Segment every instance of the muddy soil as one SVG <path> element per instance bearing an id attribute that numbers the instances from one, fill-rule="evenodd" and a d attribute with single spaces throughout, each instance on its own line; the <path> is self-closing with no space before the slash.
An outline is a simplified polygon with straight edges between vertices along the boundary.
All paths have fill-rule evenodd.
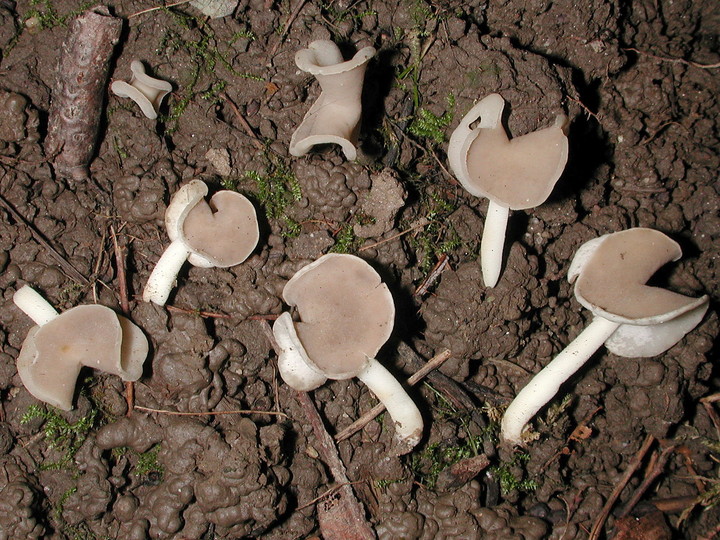
<path id="1" fill-rule="evenodd" d="M 189 5 L 137 14 L 154 4 L 138 0 L 106 3 L 124 25 L 108 67 L 112 79 L 129 80 L 131 61 L 142 60 L 150 73 L 174 85 L 157 121 L 147 119 L 133 103 L 106 92 L 88 180 L 63 178 L 44 146 L 57 82 L 60 51 L 79 4 L 66 0 L 0 1 L 0 292 L 0 538 L 302 538 L 322 535 L 315 504 L 332 484 L 295 394 L 278 377 L 275 354 L 258 321 L 282 313 L 282 286 L 299 268 L 330 250 L 357 254 L 370 262 L 386 280 L 398 306 L 395 333 L 378 357 L 400 378 L 415 370 L 400 351 L 405 343 L 426 359 L 448 347 L 453 356 L 442 368 L 445 387 L 432 381 L 411 390 L 426 419 L 425 437 L 412 454 L 397 458 L 389 452 L 393 428 L 383 415 L 337 447 L 368 520 L 380 538 L 585 539 L 605 503 L 648 435 L 657 438 L 643 465 L 621 492 L 601 534 L 626 533 L 629 518 L 618 517 L 663 447 L 678 445 L 632 512 L 649 515 L 660 530 L 642 538 L 695 538 L 717 532 L 718 508 L 695 507 L 679 518 L 701 491 L 718 489 L 717 430 L 700 399 L 719 390 L 717 302 L 720 298 L 720 186 L 718 5 L 701 0 L 546 2 L 523 0 L 468 3 L 414 0 L 303 2 L 241 0 L 232 15 L 211 20 Z M 517 391 L 587 325 L 591 317 L 576 301 L 565 275 L 575 250 L 591 238 L 635 226 L 656 228 L 682 244 L 684 257 L 661 272 L 656 283 L 689 296 L 710 295 L 712 306 L 701 324 L 667 353 L 650 359 L 621 358 L 601 349 L 533 424 L 536 437 L 521 451 L 498 446 L 497 419 Z M 487 202 L 467 194 L 449 172 L 446 155 L 448 136 L 476 99 L 497 91 L 508 101 L 507 128 L 515 136 L 549 125 L 558 113 L 570 116 L 570 161 L 549 202 L 511 217 L 505 271 L 495 289 L 484 288 L 477 259 Z M 14 364 L 32 322 L 11 302 L 14 291 L 30 283 L 59 310 L 94 301 L 121 311 L 121 289 L 129 290 L 129 317 L 144 330 L 152 346 L 144 376 L 135 386 L 136 406 L 185 413 L 249 409 L 287 414 L 174 415 L 128 408 L 123 383 L 114 377 L 83 370 L 73 412 L 47 409 L 23 388 Z M 262 225 L 259 247 L 245 263 L 228 269 L 184 267 L 166 308 L 140 301 L 144 283 L 168 242 L 162 219 L 171 194 L 193 177 L 203 179 L 212 190 L 235 189 L 253 199 Z M 365 45 L 379 50 L 367 70 L 359 158 L 349 163 L 337 147 L 324 147 L 298 159 L 288 155 L 290 136 L 320 92 L 316 80 L 294 66 L 294 53 L 315 39 L 334 39 L 348 58 Z M 330 434 L 338 432 L 376 403 L 362 383 L 332 381 L 312 393 Z M 487 454 L 492 466 L 460 486 L 438 473 L 453 462 L 477 454 Z M 449 386 L 475 405 L 464 409 L 443 389 Z M 445 260 L 443 271 L 426 283 L 434 267 Z"/>

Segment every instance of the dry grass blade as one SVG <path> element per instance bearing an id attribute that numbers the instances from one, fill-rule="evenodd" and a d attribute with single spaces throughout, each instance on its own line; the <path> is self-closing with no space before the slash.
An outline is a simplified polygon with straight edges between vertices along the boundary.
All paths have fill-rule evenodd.
<path id="1" fill-rule="evenodd" d="M 157 6 L 140 11 L 132 14 L 127 17 L 129 19 L 148 13 L 162 9 L 166 9 L 186 4 L 193 0 L 183 0 L 160 6 Z"/>
<path id="2" fill-rule="evenodd" d="M 242 414 L 251 414 L 270 415 L 286 417 L 288 416 L 284 413 L 275 411 L 251 410 L 241 410 L 219 411 L 187 412 L 171 411 L 169 410 L 157 409 L 135 405 L 134 409 L 146 412 L 178 416 L 212 416 L 219 415 Z"/>

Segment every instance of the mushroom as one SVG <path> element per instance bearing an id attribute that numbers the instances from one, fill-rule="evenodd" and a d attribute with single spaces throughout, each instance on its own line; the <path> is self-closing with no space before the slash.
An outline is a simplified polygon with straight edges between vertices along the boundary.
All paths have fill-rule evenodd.
<path id="1" fill-rule="evenodd" d="M 171 241 L 153 270 L 143 291 L 143 301 L 165 305 L 178 273 L 185 261 L 202 268 L 218 267 L 225 268 L 242 263 L 256 247 L 259 237 L 258 224 L 255 209 L 249 200 L 237 192 L 226 190 L 215 193 L 208 203 L 203 199 L 208 192 L 206 184 L 199 180 L 192 180 L 181 188 L 173 197 L 165 213 L 166 230 Z"/>
<path id="2" fill-rule="evenodd" d="M 490 199 L 481 242 L 481 267 L 486 287 L 494 287 L 499 279 L 509 210 L 520 210 L 536 207 L 546 200 L 563 171 L 568 158 L 568 144 L 565 132 L 568 120 L 566 116 L 558 115 L 554 125 L 510 140 L 501 124 L 501 117 L 505 102 L 499 94 L 491 94 L 480 101 L 469 111 L 452 134 L 448 149 L 448 159 L 451 168 L 464 188 L 473 195 Z M 470 126 L 480 119 L 476 128 Z"/>
<path id="3" fill-rule="evenodd" d="M 136 381 L 141 377 L 144 363 L 148 353 L 148 342 L 141 329 L 126 318 L 101 305 L 86 305 L 74 307 L 60 314 L 40 295 L 27 284 L 14 293 L 13 302 L 37 324 L 29 330 L 17 360 L 17 369 L 23 383 L 29 392 L 38 399 L 64 410 L 71 410 L 77 378 L 83 365 L 122 377 L 123 381 Z"/>
<path id="4" fill-rule="evenodd" d="M 167 94 L 172 91 L 172 85 L 168 82 L 151 77 L 145 73 L 144 65 L 139 61 L 136 60 L 131 62 L 131 68 L 132 76 L 130 82 L 120 81 L 114 81 L 111 86 L 111 91 L 116 95 L 120 97 L 127 97 L 136 102 L 145 116 L 150 119 L 156 119 L 162 101 Z"/>
<path id="5" fill-rule="evenodd" d="M 345 62 L 338 47 L 333 41 L 319 40 L 311 42 L 308 48 L 297 52 L 295 58 L 296 65 L 302 70 L 315 76 L 322 89 L 320 96 L 307 113 L 300 125 L 292 135 L 289 148 L 290 154 L 297 157 L 304 155 L 315 145 L 329 143 L 339 144 L 348 160 L 354 160 L 357 154 L 356 150 L 361 114 L 361 98 L 364 76 L 367 64 L 377 51 L 372 47 L 366 47 L 357 52 L 351 60 Z"/>
<path id="6" fill-rule="evenodd" d="M 528 420 L 557 393 L 561 384 L 573 374 L 604 344 L 610 352 L 622 357 L 649 357 L 659 355 L 674 345 L 701 321 L 708 307 L 709 297 L 692 298 L 664 289 L 646 285 L 647 280 L 663 265 L 680 258 L 681 250 L 679 245 L 661 232 L 645 228 L 635 228 L 606 235 L 585 243 L 577 252 L 571 264 L 568 276 L 569 281 L 575 283 L 574 289 L 577 300 L 594 314 L 593 322 L 522 389 L 507 409 L 501 423 L 501 438 L 514 444 L 520 444 L 523 429 Z"/>
<path id="7" fill-rule="evenodd" d="M 283 296 L 288 305 L 297 307 L 301 322 L 294 322 L 289 312 L 284 312 L 273 325 L 273 333 L 280 349 L 278 367 L 283 380 L 296 390 L 310 391 L 323 384 L 328 379 L 343 380 L 358 376 L 386 407 L 395 424 L 395 447 L 398 455 L 408 453 L 422 437 L 423 419 L 417 407 L 397 380 L 374 357 L 392 333 L 395 310 L 392 296 L 378 274 L 367 262 L 353 255 L 339 254 L 328 254 L 301 269 L 289 280 L 284 289 Z"/>

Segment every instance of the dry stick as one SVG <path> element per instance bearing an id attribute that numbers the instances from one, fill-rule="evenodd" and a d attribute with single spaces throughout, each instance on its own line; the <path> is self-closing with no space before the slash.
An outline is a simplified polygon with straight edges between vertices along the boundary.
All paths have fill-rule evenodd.
<path id="1" fill-rule="evenodd" d="M 589 540 L 597 540 L 604 525 L 608 517 L 612 507 L 635 472 L 640 466 L 646 454 L 656 439 L 652 434 L 647 436 L 640 449 L 628 466 L 622 478 L 615 487 L 594 524 L 589 535 Z"/>
<path id="2" fill-rule="evenodd" d="M 307 503 L 301 506 L 296 509 L 297 511 L 302 510 L 309 507 L 319 501 L 329 496 L 333 493 L 339 490 L 342 486 L 347 485 L 354 485 L 361 484 L 367 482 L 364 480 L 352 482 L 345 484 L 339 484 L 332 487 L 327 490 Z"/>
<path id="3" fill-rule="evenodd" d="M 235 414 L 253 414 L 270 415 L 287 417 L 287 414 L 275 411 L 251 410 L 210 411 L 198 412 L 182 412 L 151 408 L 135 405 L 134 408 L 135 409 L 147 412 L 179 416 L 209 416 Z"/>
<path id="4" fill-rule="evenodd" d="M 673 58 L 660 56 L 647 52 L 636 49 L 636 48 L 627 47 L 622 50 L 634 52 L 642 56 L 647 56 L 657 60 L 675 63 L 679 63 L 702 69 L 713 69 L 720 68 L 720 62 L 712 64 L 703 64 L 679 58 Z"/>
<path id="5" fill-rule="evenodd" d="M 69 277 L 77 282 L 88 286 L 90 281 L 86 278 L 54 248 L 50 244 L 39 231 L 18 212 L 4 197 L 0 196 L 0 204 L 13 216 L 16 221 L 25 225 L 30 231 L 35 240 L 45 248 L 65 271 Z"/>
<path id="6" fill-rule="evenodd" d="M 618 516 L 621 518 L 629 514 L 641 498 L 652 483 L 660 474 L 663 470 L 671 454 L 675 449 L 677 445 L 671 445 L 663 450 L 642 482 L 635 491 L 630 499 L 623 508 Z"/>
<path id="7" fill-rule="evenodd" d="M 225 314 L 210 312 L 199 310 L 188 309 L 170 305 L 165 306 L 168 311 L 172 311 L 189 314 L 200 316 L 202 318 L 208 318 L 231 319 L 233 316 Z"/>
<path id="8" fill-rule="evenodd" d="M 128 295 L 125 259 L 124 259 L 121 247 L 119 245 L 114 227 L 110 224 L 110 230 L 113 243 L 116 263 L 119 293 L 121 310 L 123 314 L 129 317 L 130 313 L 130 308 Z M 131 416 L 134 406 L 135 391 L 134 386 L 134 381 L 125 381 L 125 395 L 127 406 L 127 411 L 126 416 Z"/>
<path id="9" fill-rule="evenodd" d="M 247 134 L 251 139 L 258 150 L 264 151 L 266 147 L 258 137 L 250 125 L 240 111 L 236 104 L 231 100 L 225 92 L 219 94 L 228 104 L 231 108 L 238 119 L 238 120 Z"/>
<path id="10" fill-rule="evenodd" d="M 140 15 L 162 9 L 168 9 L 174 7 L 191 2 L 193 0 L 183 0 L 162 6 L 158 6 L 146 9 L 135 13 L 128 16 L 127 18 L 130 19 Z"/>
<path id="11" fill-rule="evenodd" d="M 374 248 L 378 246 L 391 241 L 395 239 L 405 235 L 419 228 L 426 226 L 430 221 L 426 218 L 421 218 L 419 222 L 407 229 L 390 237 L 377 242 L 367 246 L 363 246 L 362 248 L 358 249 L 358 253 L 359 252 Z"/>
<path id="12" fill-rule="evenodd" d="M 345 440 L 367 425 L 371 421 L 387 408 L 383 403 L 378 403 L 369 411 L 363 415 L 357 420 L 334 436 L 337 442 Z M 446 349 L 434 357 L 407 379 L 407 386 L 413 386 L 432 371 L 440 367 L 451 355 L 451 351 Z"/>
<path id="13" fill-rule="evenodd" d="M 442 254 L 439 260 L 425 279 L 417 288 L 413 294 L 413 296 L 422 296 L 427 293 L 429 289 L 440 276 L 447 266 L 449 261 L 449 258 L 447 254 Z"/>
<path id="14" fill-rule="evenodd" d="M 293 10 L 283 28 L 282 32 L 273 46 L 270 51 L 268 57 L 266 64 L 270 64 L 275 54 L 285 38 L 290 29 L 291 26 L 297 17 L 304 6 L 307 2 L 307 0 L 300 0 L 294 10 Z"/>
<path id="15" fill-rule="evenodd" d="M 363 508 L 355 496 L 346 473 L 345 467 L 339 456 L 333 439 L 327 432 L 315 405 L 307 392 L 296 391 L 295 396 L 312 428 L 319 446 L 318 450 L 330 472 L 333 479 L 339 485 L 338 494 L 338 499 L 318 506 L 318 514 L 322 536 L 327 540 L 375 539 L 375 533 L 366 521 Z M 261 328 L 276 353 L 279 349 L 268 321 L 260 321 Z"/>
<path id="16" fill-rule="evenodd" d="M 714 425 L 719 439 L 720 439 L 720 416 L 715 410 L 712 404 L 713 403 L 720 400 L 720 393 L 716 393 L 705 397 L 700 399 L 700 401 L 703 405 L 707 413 Z"/>

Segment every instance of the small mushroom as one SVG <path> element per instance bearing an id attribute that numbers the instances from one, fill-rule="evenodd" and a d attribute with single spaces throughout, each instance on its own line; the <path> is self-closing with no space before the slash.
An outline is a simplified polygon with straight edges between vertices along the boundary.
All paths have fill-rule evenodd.
<path id="1" fill-rule="evenodd" d="M 499 279 L 509 211 L 533 208 L 541 204 L 546 200 L 563 171 L 568 157 L 568 142 L 564 131 L 568 121 L 566 116 L 561 115 L 557 117 L 554 125 L 510 140 L 501 124 L 501 117 L 505 102 L 499 94 L 491 94 L 476 104 L 462 120 L 451 136 L 448 149 L 448 159 L 451 168 L 464 188 L 473 195 L 490 199 L 481 244 L 481 267 L 486 287 L 494 287 Z M 476 128 L 470 126 L 480 119 Z"/>
<path id="2" fill-rule="evenodd" d="M 328 254 L 298 271 L 285 286 L 283 296 L 288 305 L 297 307 L 301 322 L 294 322 L 289 312 L 283 313 L 274 323 L 273 332 L 280 349 L 278 364 L 280 373 L 284 381 L 296 390 L 309 391 L 318 387 L 328 379 L 343 380 L 356 377 L 363 381 L 386 407 L 395 425 L 395 444 L 398 455 L 408 453 L 422 437 L 423 419 L 417 407 L 396 379 L 374 357 L 392 333 L 395 310 L 391 294 L 375 270 L 363 260 L 355 256 L 340 254 Z"/>
<path id="3" fill-rule="evenodd" d="M 242 263 L 256 247 L 259 237 L 258 224 L 255 209 L 249 200 L 237 192 L 225 190 L 215 193 L 208 203 L 204 199 L 208 191 L 206 184 L 199 180 L 193 180 L 181 188 L 173 197 L 165 213 L 165 224 L 171 244 L 164 252 L 152 272 L 143 292 L 143 300 L 161 305 L 165 304 L 182 265 L 187 261 L 195 266 L 204 268 L 217 267 L 225 268 Z"/>
<path id="4" fill-rule="evenodd" d="M 151 77 L 145 73 L 144 65 L 139 61 L 136 60 L 131 62 L 131 68 L 132 76 L 129 83 L 117 80 L 112 83 L 111 89 L 114 94 L 120 97 L 127 97 L 136 102 L 145 116 L 150 119 L 156 119 L 163 99 L 168 93 L 172 91 L 172 85 L 168 82 Z"/>
<path id="5" fill-rule="evenodd" d="M 354 160 L 357 154 L 356 149 L 361 117 L 361 98 L 364 76 L 367 64 L 377 51 L 372 47 L 366 47 L 357 52 L 351 60 L 345 62 L 338 47 L 333 41 L 320 40 L 311 42 L 308 48 L 297 52 L 295 58 L 296 65 L 302 70 L 315 76 L 321 86 L 322 92 L 292 136 L 289 147 L 290 155 L 301 156 L 307 153 L 314 145 L 330 143 L 339 144 L 348 160 Z"/>
<path id="6" fill-rule="evenodd" d="M 46 300 L 26 284 L 13 295 L 13 302 L 38 324 L 30 329 L 17 359 L 17 369 L 23 383 L 29 392 L 38 399 L 64 410 L 71 410 L 77 378 L 83 365 L 122 377 L 123 381 L 135 381 L 141 377 L 144 363 L 148 353 L 148 342 L 140 328 L 105 306 L 95 305 L 78 306 L 59 314 Z"/>
<path id="7" fill-rule="evenodd" d="M 649 357 L 659 355 L 674 345 L 701 321 L 708 307 L 709 297 L 693 298 L 660 288 L 646 285 L 647 280 L 663 265 L 680 258 L 681 250 L 679 245 L 661 232 L 645 228 L 634 228 L 588 241 L 578 250 L 571 264 L 568 276 L 569 281 L 575 283 L 575 295 L 579 302 L 593 313 L 594 317 L 590 325 L 522 389 L 507 409 L 501 423 L 501 438 L 514 444 L 520 444 L 524 426 L 558 391 L 561 384 L 579 369 L 603 343 L 614 354 L 625 357 Z"/>

